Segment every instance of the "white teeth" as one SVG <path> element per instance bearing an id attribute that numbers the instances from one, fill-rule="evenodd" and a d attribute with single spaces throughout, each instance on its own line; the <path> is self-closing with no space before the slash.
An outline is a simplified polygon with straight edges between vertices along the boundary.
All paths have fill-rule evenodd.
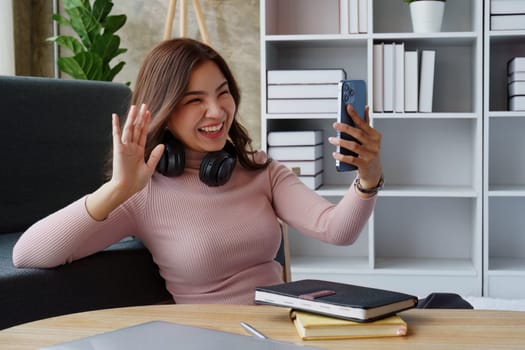
<path id="1" fill-rule="evenodd" d="M 200 131 L 203 131 L 209 133 L 216 132 L 222 129 L 222 124 L 219 124 L 221 125 L 207 127 L 199 128 Z"/>

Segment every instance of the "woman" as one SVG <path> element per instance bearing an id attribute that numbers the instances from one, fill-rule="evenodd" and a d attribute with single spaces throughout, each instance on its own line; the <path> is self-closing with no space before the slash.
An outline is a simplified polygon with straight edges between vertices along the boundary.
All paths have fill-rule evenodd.
<path id="1" fill-rule="evenodd" d="M 252 151 L 250 137 L 235 117 L 241 97 L 234 78 L 223 58 L 211 48 L 192 39 L 174 39 L 158 44 L 146 57 L 140 69 L 127 118 L 121 130 L 118 115 L 113 115 L 113 150 L 109 180 L 98 189 L 36 223 L 24 233 L 14 248 L 13 261 L 16 267 L 52 267 L 70 262 L 92 254 L 130 235 L 140 238 L 151 252 L 176 303 L 222 303 L 253 304 L 255 287 L 282 282 L 281 266 L 274 260 L 281 238 L 278 218 L 307 235 L 332 244 L 352 244 L 368 219 L 375 202 L 374 194 L 364 193 L 352 186 L 336 206 L 309 189 L 286 167 L 267 158 L 265 153 Z M 352 117 L 359 129 L 335 123 L 334 127 L 355 137 L 361 144 L 330 138 L 331 143 L 356 152 L 359 156 L 355 158 L 334 154 L 334 158 L 357 165 L 362 188 L 373 188 L 379 183 L 381 175 L 380 148 L 380 134 L 357 116 L 349 106 Z"/>

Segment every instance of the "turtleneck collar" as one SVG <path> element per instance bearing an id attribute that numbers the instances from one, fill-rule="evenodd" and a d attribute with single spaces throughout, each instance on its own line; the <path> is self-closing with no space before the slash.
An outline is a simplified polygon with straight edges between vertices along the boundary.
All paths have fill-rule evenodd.
<path id="1" fill-rule="evenodd" d="M 200 168 L 200 165 L 204 157 L 206 156 L 207 152 L 200 152 L 189 149 L 185 149 L 185 168 L 198 169 Z"/>

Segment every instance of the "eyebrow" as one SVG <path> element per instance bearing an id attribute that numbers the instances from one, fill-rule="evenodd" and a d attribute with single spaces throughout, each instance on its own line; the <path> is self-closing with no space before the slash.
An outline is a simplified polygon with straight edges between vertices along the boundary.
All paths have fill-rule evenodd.
<path id="1" fill-rule="evenodd" d="M 204 91 L 200 90 L 197 90 L 193 91 L 188 91 L 184 93 L 183 97 L 189 96 L 192 95 L 204 95 L 207 93 Z M 216 92 L 220 90 L 225 86 L 228 85 L 228 81 L 226 80 L 220 84 L 215 90 Z"/>

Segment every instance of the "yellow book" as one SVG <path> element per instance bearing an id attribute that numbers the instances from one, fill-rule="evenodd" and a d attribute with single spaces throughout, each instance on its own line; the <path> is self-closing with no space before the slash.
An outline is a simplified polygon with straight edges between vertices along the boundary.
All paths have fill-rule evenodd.
<path id="1" fill-rule="evenodd" d="M 408 330 L 406 322 L 398 315 L 391 316 L 386 318 L 371 322 L 357 322 L 310 313 L 297 310 L 291 310 L 290 316 L 299 334 L 303 340 L 336 339 L 354 338 L 385 337 L 402 336 L 406 335 Z"/>

